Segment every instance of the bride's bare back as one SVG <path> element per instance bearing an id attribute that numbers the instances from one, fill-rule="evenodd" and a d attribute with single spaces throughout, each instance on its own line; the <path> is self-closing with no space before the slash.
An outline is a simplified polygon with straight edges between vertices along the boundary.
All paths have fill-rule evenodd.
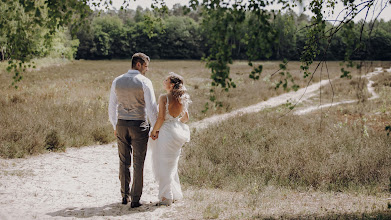
<path id="1" fill-rule="evenodd" d="M 167 94 L 168 100 L 169 100 L 168 109 L 170 115 L 175 118 L 181 115 L 183 111 L 183 105 L 176 99 L 171 95 L 173 94 Z"/>

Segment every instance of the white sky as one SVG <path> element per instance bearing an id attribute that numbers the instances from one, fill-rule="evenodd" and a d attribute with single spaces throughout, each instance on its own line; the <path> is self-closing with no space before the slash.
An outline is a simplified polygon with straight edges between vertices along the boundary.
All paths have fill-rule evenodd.
<path id="1" fill-rule="evenodd" d="M 152 4 L 153 0 L 134 0 L 136 1 L 131 1 L 130 9 L 136 9 L 138 5 L 145 9 L 146 8 L 150 8 L 151 4 Z M 379 17 L 379 19 L 383 19 L 388 22 L 391 18 L 391 6 L 389 3 L 388 5 Z M 189 4 L 189 0 L 165 0 L 166 5 L 170 8 L 172 8 L 174 4 L 188 5 Z M 342 9 L 342 5 L 340 5 L 336 7 L 334 16 L 331 13 L 331 15 L 327 17 L 331 20 L 335 19 L 338 14 Z M 385 4 L 389 0 L 377 0 L 377 5 L 375 5 L 375 9 L 379 10 L 382 6 L 381 4 Z M 123 0 L 113 0 L 113 5 L 118 9 L 120 8 L 123 2 Z M 362 11 L 355 19 L 355 21 L 365 18 L 365 13 L 367 12 Z M 368 20 L 374 19 L 373 14 L 374 13 L 370 13 L 369 12 L 367 21 Z M 300 9 L 297 7 L 294 9 L 296 13 L 299 13 Z M 309 14 L 309 11 L 304 13 Z M 308 2 L 310 0 L 303 0 Z M 341 16 L 338 18 L 342 18 L 342 14 Z M 360 2 L 358 1 L 356 0 L 356 2 Z M 159 0 L 160 3 L 161 0 Z M 201 3 L 202 0 L 200 0 Z M 233 2 L 233 0 L 230 1 Z"/>

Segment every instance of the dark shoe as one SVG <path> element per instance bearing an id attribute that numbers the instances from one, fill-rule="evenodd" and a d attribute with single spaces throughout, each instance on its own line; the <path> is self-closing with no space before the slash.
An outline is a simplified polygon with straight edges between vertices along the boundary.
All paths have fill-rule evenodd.
<path id="1" fill-rule="evenodd" d="M 127 205 L 129 201 L 130 203 L 130 199 L 127 197 L 123 197 L 122 202 L 122 204 L 126 205 L 126 203 Z"/>
<path id="2" fill-rule="evenodd" d="M 131 202 L 131 208 L 136 208 L 141 206 L 143 205 L 139 202 Z"/>

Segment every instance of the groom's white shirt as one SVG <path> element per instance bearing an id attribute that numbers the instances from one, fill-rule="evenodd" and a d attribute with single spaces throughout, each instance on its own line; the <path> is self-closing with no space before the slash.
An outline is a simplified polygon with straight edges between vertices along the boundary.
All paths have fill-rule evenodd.
<path id="1" fill-rule="evenodd" d="M 118 119 L 133 120 L 143 120 L 147 121 L 147 117 L 152 127 L 155 125 L 158 115 L 158 111 L 153 86 L 151 81 L 137 70 L 129 70 L 128 72 L 122 75 L 117 77 L 113 82 L 111 87 L 108 110 L 109 114 L 109 119 L 115 131 Z M 143 93 L 143 97 L 145 105 L 141 107 L 145 110 L 136 114 L 138 116 L 131 115 L 134 110 L 124 108 L 128 113 L 129 111 L 129 115 L 124 115 L 124 109 L 119 117 L 118 113 L 118 108 L 120 104 L 122 107 L 127 105 L 129 103 L 120 103 L 122 102 L 126 102 L 126 100 L 121 100 L 119 101 L 116 93 L 117 83 L 120 80 L 125 78 L 130 79 L 134 81 L 141 83 Z M 128 96 L 136 95 L 129 92 Z"/>

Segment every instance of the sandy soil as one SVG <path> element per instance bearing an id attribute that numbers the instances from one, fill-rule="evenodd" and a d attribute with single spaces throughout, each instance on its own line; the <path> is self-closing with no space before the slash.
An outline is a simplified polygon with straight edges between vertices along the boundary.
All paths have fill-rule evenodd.
<path id="1" fill-rule="evenodd" d="M 69 217 L 78 218 L 89 218 L 94 219 L 98 217 L 105 219 L 123 219 L 127 218 L 138 219 L 150 219 L 159 218 L 167 209 L 156 207 L 158 188 L 152 177 L 150 154 L 146 159 L 144 192 L 141 200 L 145 205 L 137 209 L 132 209 L 119 203 L 121 198 L 119 189 L 120 185 L 118 177 L 118 155 L 116 146 L 111 145 L 104 145 L 84 147 L 79 149 L 71 148 L 63 153 L 50 153 L 25 159 L 0 160 L 1 172 L 0 195 L 0 219 L 47 219 L 56 218 L 60 219 Z"/>
<path id="2" fill-rule="evenodd" d="M 118 175 L 118 158 L 117 149 L 115 144 L 91 146 L 80 148 L 70 148 L 61 153 L 50 153 L 22 159 L 0 159 L 0 220 L 29 219 L 157 219 L 199 219 L 206 217 L 200 212 L 206 207 L 193 202 L 198 200 L 201 192 L 188 189 L 184 191 L 185 196 L 184 200 L 176 203 L 169 207 L 162 207 L 156 206 L 157 201 L 158 187 L 152 176 L 150 154 L 148 153 L 145 165 L 144 178 L 144 189 L 141 201 L 145 205 L 136 209 L 130 209 L 129 205 L 121 205 L 120 186 Z M 256 112 L 268 107 L 272 107 L 284 104 L 288 100 L 298 100 L 303 101 L 316 94 L 319 86 L 329 82 L 327 79 L 305 89 L 281 95 L 255 105 L 234 111 L 230 113 L 211 117 L 189 125 L 194 128 L 201 129 L 230 117 L 252 112 Z M 341 194 L 339 203 L 333 205 L 338 208 L 339 204 L 357 201 L 354 197 L 347 194 Z M 280 206 L 272 206 L 269 211 L 271 214 L 279 212 L 283 214 L 287 212 L 286 205 Z M 323 199 L 321 195 L 314 197 L 307 192 L 305 197 L 311 205 Z M 282 202 L 285 196 L 270 198 L 266 199 L 270 204 Z M 327 206 L 329 194 L 324 199 L 321 205 Z M 368 201 L 369 197 L 360 199 L 360 201 Z M 291 199 L 287 202 L 292 202 L 296 199 Z M 224 192 L 220 192 L 223 198 Z M 228 197 L 233 201 L 233 197 Z M 225 216 L 221 214 L 219 218 Z"/>

